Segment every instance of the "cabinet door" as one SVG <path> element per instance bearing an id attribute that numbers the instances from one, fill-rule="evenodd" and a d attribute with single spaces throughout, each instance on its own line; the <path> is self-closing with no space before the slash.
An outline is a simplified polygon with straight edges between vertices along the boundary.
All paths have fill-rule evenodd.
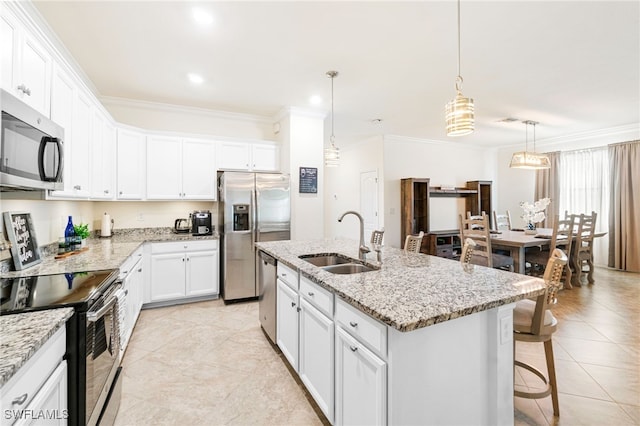
<path id="1" fill-rule="evenodd" d="M 279 150 L 277 146 L 274 145 L 252 144 L 252 154 L 251 169 L 255 171 L 279 171 Z"/>
<path id="2" fill-rule="evenodd" d="M 71 167 L 71 181 L 73 194 L 78 197 L 86 197 L 90 196 L 89 180 L 90 143 L 92 136 L 93 107 L 90 98 L 78 90 L 74 106 L 72 157 L 72 163 L 65 162 L 65 167 Z"/>
<path id="3" fill-rule="evenodd" d="M 330 423 L 333 423 L 334 411 L 334 322 L 323 314 L 304 299 L 300 297 L 300 320 L 299 345 L 300 349 L 299 358 L 299 376 Z"/>
<path id="4" fill-rule="evenodd" d="M 20 96 L 23 101 L 46 116 L 50 116 L 50 89 L 52 61 L 51 55 L 32 37 L 25 32 L 23 41 L 21 44 L 21 59 L 19 62 L 19 84 L 25 87 Z"/>
<path id="5" fill-rule="evenodd" d="M 147 139 L 147 199 L 179 199 L 183 198 L 182 184 L 182 142 L 179 138 L 159 137 L 154 136 Z"/>
<path id="6" fill-rule="evenodd" d="M 191 199 L 216 200 L 217 194 L 217 173 L 215 159 L 215 153 L 216 147 L 214 143 L 209 141 L 187 140 L 183 140 L 182 159 L 183 163 L 182 170 L 182 189 L 185 199 Z"/>
<path id="7" fill-rule="evenodd" d="M 67 398 L 67 362 L 63 360 L 48 378 L 25 410 L 33 414 L 41 414 L 45 413 L 56 414 L 53 419 L 47 419 L 46 425 L 67 425 L 67 419 L 65 415 L 68 409 Z M 33 425 L 42 424 L 42 419 L 38 419 L 34 417 L 27 416 L 14 423 L 14 425 Z"/>
<path id="8" fill-rule="evenodd" d="M 93 130 L 93 134 L 91 150 L 91 198 L 98 199 L 112 199 L 114 196 L 114 190 L 113 179 L 114 175 L 115 137 L 115 128 L 108 121 L 101 111 L 94 109 Z"/>
<path id="9" fill-rule="evenodd" d="M 143 134 L 119 128 L 117 136 L 116 165 L 117 173 L 117 199 L 143 199 L 145 184 L 145 137 Z"/>
<path id="10" fill-rule="evenodd" d="M 237 142 L 222 142 L 220 145 L 218 164 L 218 169 L 243 170 L 250 170 L 250 164 L 251 148 L 249 143 Z"/>
<path id="11" fill-rule="evenodd" d="M 60 191 L 52 191 L 51 195 L 55 197 L 73 197 L 72 180 L 73 156 L 73 123 L 75 95 L 76 88 L 70 76 L 60 67 L 55 66 L 53 74 L 52 83 L 51 106 L 51 119 L 64 129 L 64 137 L 63 141 L 64 147 L 64 163 L 63 174 L 64 190 Z"/>
<path id="12" fill-rule="evenodd" d="M 184 253 L 171 253 L 167 254 L 154 254 L 151 258 L 151 301 L 153 302 L 180 298 L 185 296 L 185 266 L 186 258 Z"/>
<path id="13" fill-rule="evenodd" d="M 13 16 L 8 14 L 6 10 L 2 10 L 2 16 L 0 16 L 0 53 L 1 57 L 0 76 L 0 86 L 14 95 L 17 85 L 15 75 L 15 61 L 17 57 L 18 27 L 17 22 Z"/>
<path id="14" fill-rule="evenodd" d="M 298 294 L 287 285 L 278 279 L 277 282 L 277 328 L 277 344 L 295 371 L 298 371 L 298 327 L 299 323 L 298 304 Z"/>
<path id="15" fill-rule="evenodd" d="M 341 328 L 337 327 L 336 331 L 335 386 L 335 425 L 353 424 L 380 425 L 386 424 L 386 409 L 387 405 L 386 390 L 386 363 L 379 358 Z"/>
<path id="16" fill-rule="evenodd" d="M 218 250 L 209 251 L 187 252 L 186 257 L 186 296 L 196 296 L 218 294 Z"/>

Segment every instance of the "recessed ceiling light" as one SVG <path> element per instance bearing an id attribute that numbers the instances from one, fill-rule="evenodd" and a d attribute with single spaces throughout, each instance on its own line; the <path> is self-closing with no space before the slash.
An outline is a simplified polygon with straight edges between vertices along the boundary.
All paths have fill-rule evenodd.
<path id="1" fill-rule="evenodd" d="M 213 16 L 208 12 L 200 8 L 194 7 L 192 10 L 192 14 L 194 19 L 198 24 L 203 25 L 211 25 L 213 22 Z"/>
<path id="2" fill-rule="evenodd" d="M 200 84 L 204 82 L 204 81 L 203 77 L 197 74 L 193 73 L 189 73 L 187 76 L 190 82 L 194 84 Z"/>
<path id="3" fill-rule="evenodd" d="M 314 95 L 309 98 L 309 103 L 312 105 L 318 105 L 322 103 L 322 99 L 321 97 L 317 95 Z"/>

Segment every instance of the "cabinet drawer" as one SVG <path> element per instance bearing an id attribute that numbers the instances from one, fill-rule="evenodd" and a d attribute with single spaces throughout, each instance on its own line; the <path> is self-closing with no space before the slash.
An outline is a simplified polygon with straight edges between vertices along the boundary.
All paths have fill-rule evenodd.
<path id="1" fill-rule="evenodd" d="M 325 289 L 314 283 L 304 276 L 300 276 L 300 289 L 299 291 L 301 296 L 308 301 L 323 313 L 329 317 L 333 317 L 333 293 Z"/>
<path id="2" fill-rule="evenodd" d="M 169 253 L 173 253 L 186 251 L 215 250 L 218 248 L 218 240 L 185 240 L 187 241 L 173 242 L 166 242 L 152 243 L 151 250 L 151 254 Z"/>
<path id="3" fill-rule="evenodd" d="M 298 289 L 298 272 L 278 261 L 277 266 L 277 277 L 288 285 L 293 289 L 297 291 Z"/>
<path id="4" fill-rule="evenodd" d="M 139 260 L 142 258 L 143 254 L 142 250 L 142 246 L 141 246 L 133 252 L 122 264 L 119 268 L 120 272 L 120 278 L 122 278 L 130 273 Z"/>
<path id="5" fill-rule="evenodd" d="M 381 323 L 353 307 L 341 299 L 337 299 L 335 319 L 343 328 L 379 355 L 386 359 L 387 347 L 387 326 Z"/>
<path id="6" fill-rule="evenodd" d="M 25 363 L 1 390 L 1 404 L 4 409 L 13 409 L 18 410 L 26 408 L 38 391 L 61 362 L 66 349 L 66 334 L 65 327 L 63 324 L 58 331 L 35 353 L 30 360 Z M 17 400 L 21 400 L 22 404 L 14 403 Z"/>

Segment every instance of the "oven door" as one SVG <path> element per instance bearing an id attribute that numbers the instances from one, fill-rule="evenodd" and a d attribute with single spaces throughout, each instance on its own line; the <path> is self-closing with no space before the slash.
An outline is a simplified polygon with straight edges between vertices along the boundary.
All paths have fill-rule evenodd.
<path id="1" fill-rule="evenodd" d="M 118 320 L 118 308 L 115 293 L 121 286 L 119 283 L 114 285 L 92 305 L 86 315 L 87 320 L 86 327 L 86 425 L 96 425 L 115 377 L 119 363 L 120 342 Z"/>

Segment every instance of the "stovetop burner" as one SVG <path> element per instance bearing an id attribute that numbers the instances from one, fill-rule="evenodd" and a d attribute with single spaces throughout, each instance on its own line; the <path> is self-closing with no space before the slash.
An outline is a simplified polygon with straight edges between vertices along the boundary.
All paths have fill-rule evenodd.
<path id="1" fill-rule="evenodd" d="M 75 306 L 83 304 L 91 305 L 93 300 L 106 289 L 106 287 L 116 280 L 118 273 L 118 269 L 86 272 L 10 278 L 0 278 L 0 314 L 6 314 L 53 308 Z"/>

